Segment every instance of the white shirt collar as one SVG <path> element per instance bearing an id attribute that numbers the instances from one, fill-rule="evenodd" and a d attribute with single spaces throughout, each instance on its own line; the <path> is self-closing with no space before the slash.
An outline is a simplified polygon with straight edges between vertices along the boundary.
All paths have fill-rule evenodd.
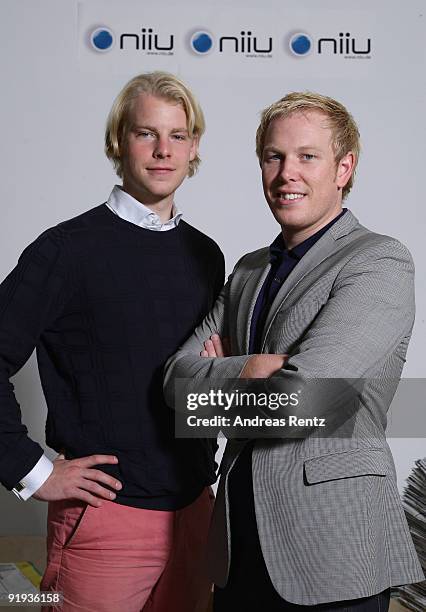
<path id="1" fill-rule="evenodd" d="M 177 208 L 174 203 L 172 210 L 172 218 L 166 222 L 162 224 L 160 217 L 154 212 L 127 193 L 117 185 L 115 185 L 105 205 L 115 214 L 121 218 L 140 227 L 154 231 L 167 231 L 176 228 L 183 214 Z"/>

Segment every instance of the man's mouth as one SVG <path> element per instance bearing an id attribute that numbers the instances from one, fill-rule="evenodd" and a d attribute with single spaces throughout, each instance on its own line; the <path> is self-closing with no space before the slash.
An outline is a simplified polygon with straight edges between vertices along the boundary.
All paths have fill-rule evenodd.
<path id="1" fill-rule="evenodd" d="M 295 192 L 289 193 L 285 192 L 278 192 L 277 197 L 280 202 L 301 201 L 306 195 L 307 194 Z"/>
<path id="2" fill-rule="evenodd" d="M 170 167 L 150 167 L 146 169 L 150 172 L 152 172 L 162 174 L 166 174 L 173 171 L 174 169 Z"/>

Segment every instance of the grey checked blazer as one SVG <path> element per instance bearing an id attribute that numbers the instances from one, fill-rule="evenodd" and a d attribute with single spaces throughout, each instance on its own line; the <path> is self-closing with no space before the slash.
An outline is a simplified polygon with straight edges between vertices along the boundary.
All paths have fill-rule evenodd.
<path id="1" fill-rule="evenodd" d="M 274 587 L 286 601 L 306 605 L 371 596 L 391 586 L 422 581 L 424 577 L 410 536 L 398 493 L 393 459 L 385 438 L 386 414 L 400 378 L 414 319 L 414 270 L 409 251 L 395 239 L 368 231 L 348 210 L 312 247 L 287 278 L 272 304 L 264 329 L 262 353 L 290 354 L 287 365 L 272 378 L 282 382 L 315 378 L 361 378 L 365 384 L 353 397 L 356 408 L 351 437 L 322 437 L 315 431 L 305 439 L 257 440 L 253 452 L 253 483 L 257 526 L 265 562 Z M 263 248 L 245 256 L 239 261 L 211 312 L 166 366 L 165 391 L 167 402 L 174 407 L 174 378 L 237 378 L 248 357 L 250 323 L 257 296 L 269 270 L 269 248 Z M 209 554 L 212 578 L 220 587 L 226 584 L 230 562 L 230 542 L 228 504 L 228 475 L 245 442 L 229 439 L 221 466 L 221 476 L 211 529 Z M 230 339 L 233 358 L 199 358 L 204 342 L 214 332 Z"/>

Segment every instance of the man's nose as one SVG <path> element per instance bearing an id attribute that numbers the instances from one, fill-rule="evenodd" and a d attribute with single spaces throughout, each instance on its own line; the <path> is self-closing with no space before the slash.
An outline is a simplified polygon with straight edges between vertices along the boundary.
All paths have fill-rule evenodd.
<path id="1" fill-rule="evenodd" d="M 168 138 L 160 136 L 156 141 L 156 145 L 154 151 L 154 157 L 163 159 L 170 156 L 170 144 Z"/>
<path id="2" fill-rule="evenodd" d="M 288 182 L 293 180 L 297 180 L 298 176 L 298 172 L 296 160 L 287 157 L 287 158 L 283 159 L 281 164 L 280 171 L 280 176 L 284 182 Z"/>

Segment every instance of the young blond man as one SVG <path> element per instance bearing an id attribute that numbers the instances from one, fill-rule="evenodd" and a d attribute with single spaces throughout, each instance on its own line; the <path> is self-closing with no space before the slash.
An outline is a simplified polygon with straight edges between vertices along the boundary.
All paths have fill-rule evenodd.
<path id="1" fill-rule="evenodd" d="M 408 250 L 397 240 L 368 231 L 342 203 L 350 191 L 359 154 L 359 133 L 353 118 L 341 103 L 320 94 L 295 92 L 279 100 L 263 111 L 256 142 L 266 201 L 281 230 L 272 245 L 241 257 L 210 314 L 167 366 L 165 388 L 169 404 L 175 405 L 174 378 L 190 379 L 191 385 L 206 378 L 265 379 L 265 389 L 282 393 L 301 390 L 301 404 L 281 409 L 280 416 L 336 417 L 348 404 L 353 412 L 349 428 L 343 423 L 327 437 L 319 427 L 312 427 L 303 438 L 287 429 L 284 439 L 261 438 L 254 440 L 230 439 L 226 447 L 211 532 L 211 571 L 215 584 L 215 612 L 320 610 L 324 612 L 383 612 L 389 605 L 390 586 L 420 581 L 424 578 L 407 526 L 397 488 L 393 460 L 385 438 L 386 414 L 401 375 L 414 318 L 414 266 Z M 331 384 L 340 391 L 345 380 L 344 403 L 339 403 L 340 396 L 329 392 Z"/>
<path id="2" fill-rule="evenodd" d="M 199 163 L 198 146 L 205 127 L 202 111 L 188 87 L 177 76 L 158 72 L 138 75 L 125 86 L 113 104 L 106 127 L 106 151 L 123 183 L 114 187 L 107 202 L 46 231 L 24 251 L 17 266 L 0 286 L 0 474 L 3 484 L 21 498 L 48 501 L 48 563 L 41 587 L 42 591 L 63 593 L 62 611 L 135 612 L 140 610 L 186 612 L 205 609 L 211 586 L 201 570 L 212 503 L 209 485 L 215 480 L 214 443 L 175 440 L 173 418 L 162 396 L 162 374 L 164 363 L 187 338 L 212 305 L 223 284 L 224 262 L 220 248 L 209 238 L 185 222 L 175 202 L 175 193 L 186 177 L 194 174 Z M 27 436 L 9 380 L 27 360 L 36 347 L 40 374 L 48 408 L 47 444 L 61 454 L 52 464 L 40 446 Z"/>

